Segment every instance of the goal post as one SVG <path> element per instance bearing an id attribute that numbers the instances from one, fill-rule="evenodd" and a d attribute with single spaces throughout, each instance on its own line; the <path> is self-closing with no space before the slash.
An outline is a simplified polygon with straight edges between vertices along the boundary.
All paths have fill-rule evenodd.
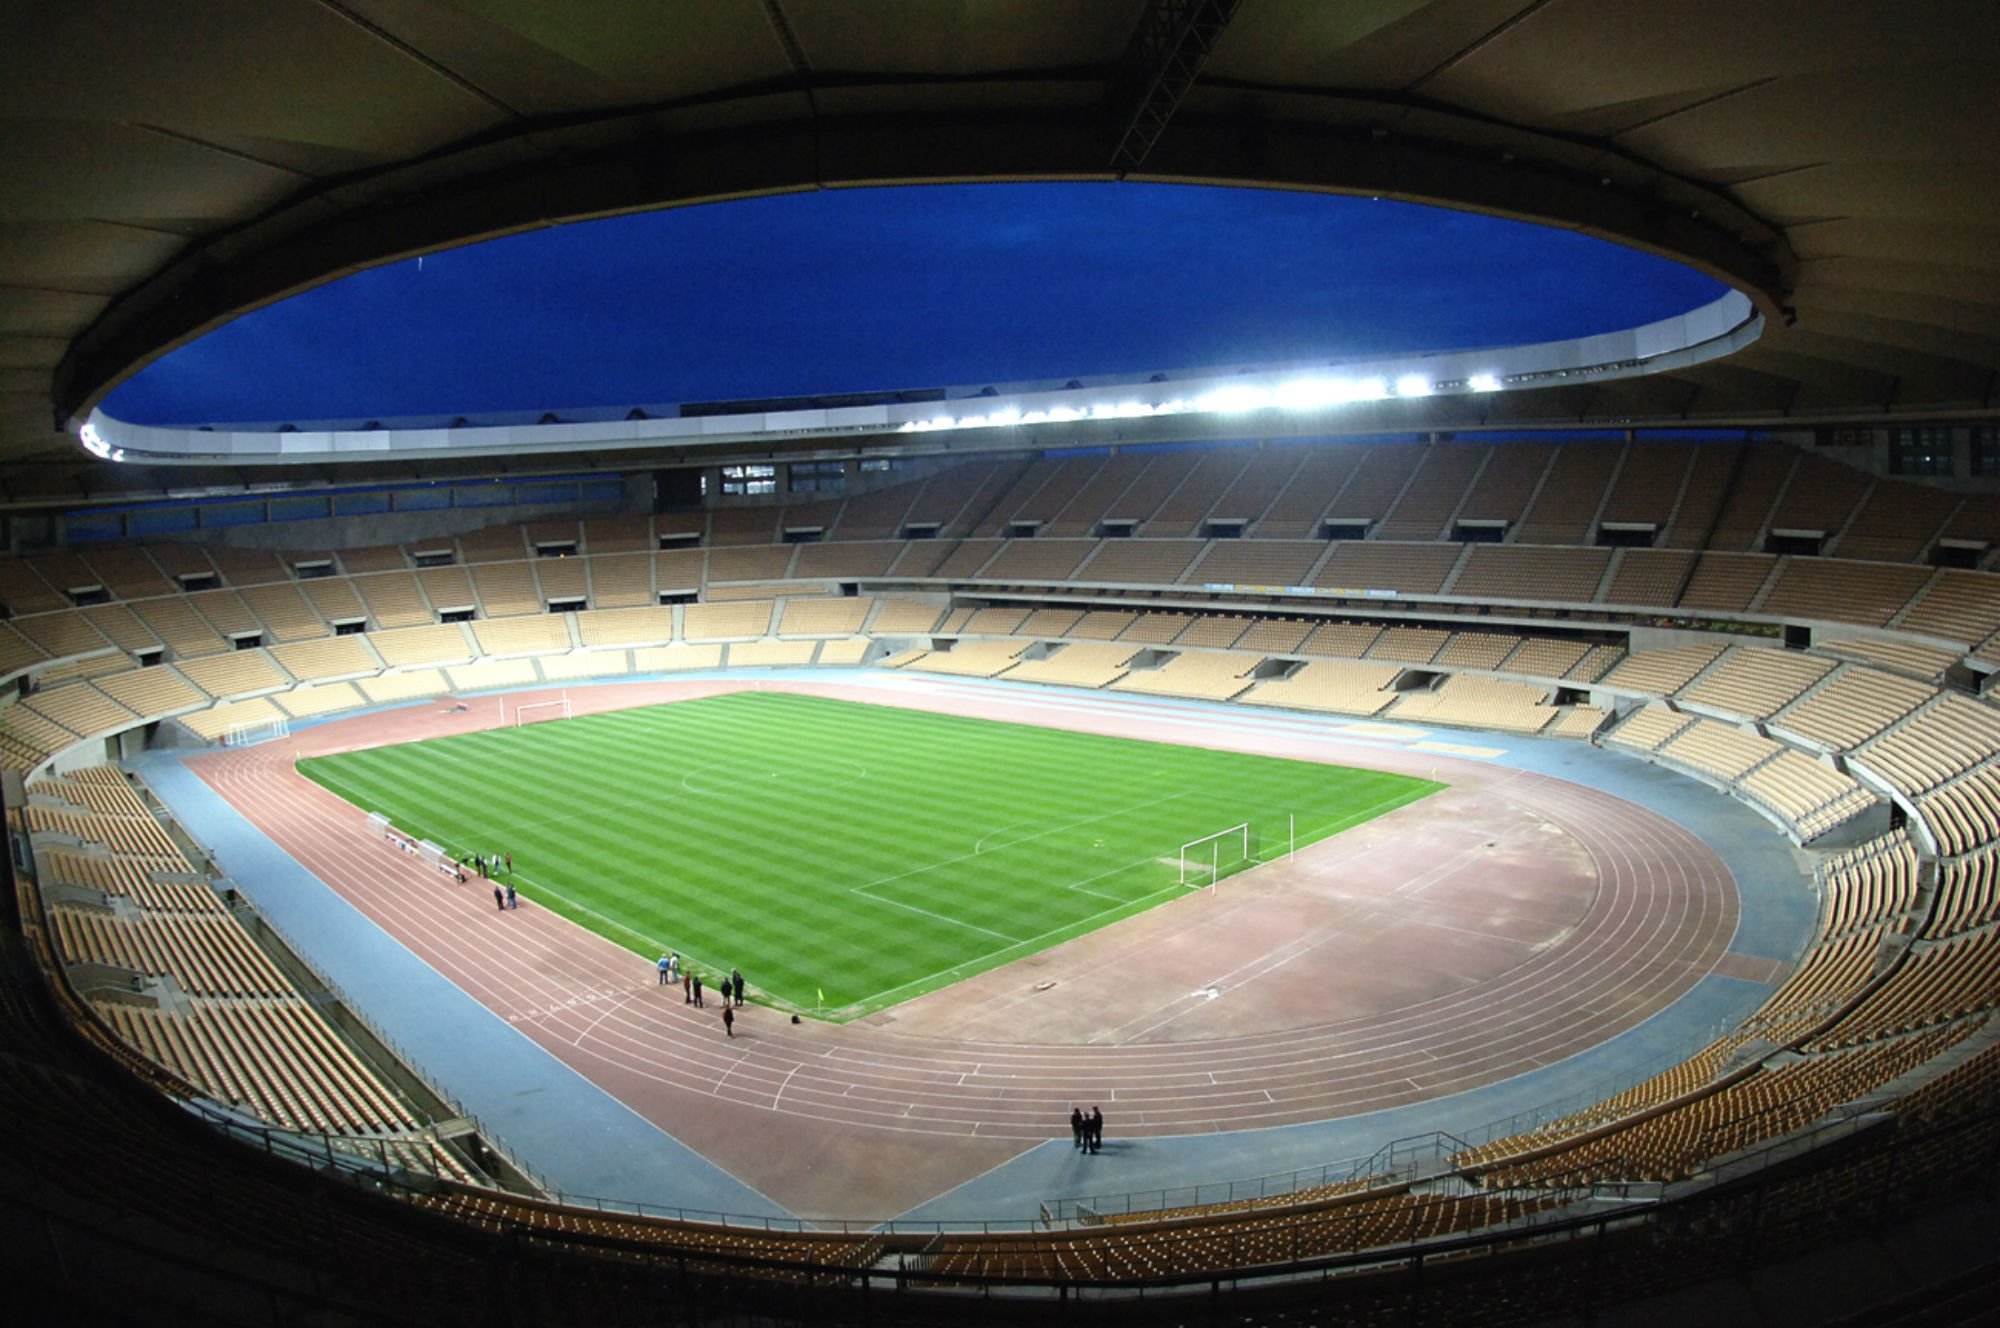
<path id="1" fill-rule="evenodd" d="M 573 717 L 570 699 L 565 692 L 558 700 L 521 704 L 516 706 L 514 712 L 514 726 L 519 727 L 538 722 L 557 719 L 568 719 Z"/>
<path id="2" fill-rule="evenodd" d="M 1257 855 L 1258 838 L 1248 821 L 1184 843 L 1178 853 L 1179 884 L 1185 888 L 1213 887 L 1223 877 L 1257 864 L 1260 860 Z"/>
<path id="3" fill-rule="evenodd" d="M 286 737 L 290 734 L 289 720 L 283 716 L 227 725 L 222 744 L 227 747 L 243 747 Z"/>

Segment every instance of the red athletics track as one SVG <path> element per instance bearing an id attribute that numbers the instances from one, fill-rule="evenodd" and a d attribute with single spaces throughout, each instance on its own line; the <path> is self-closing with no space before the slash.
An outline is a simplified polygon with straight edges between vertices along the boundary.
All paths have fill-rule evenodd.
<path id="1" fill-rule="evenodd" d="M 719 1165 L 801 1216 L 880 1216 L 905 1211 L 1047 1139 L 1064 1137 L 1071 1103 L 1099 1103 L 1121 1136 L 1180 1134 L 1291 1124 L 1402 1106 L 1494 1082 L 1571 1056 L 1648 1018 L 1721 964 L 1737 923 L 1738 897 L 1726 866 L 1691 832 L 1647 810 L 1580 784 L 1441 754 L 1339 741 L 1338 722 L 1258 712 L 1255 725 L 1098 693 L 1030 692 L 897 676 L 897 685 L 723 680 L 602 685 L 568 692 L 579 714 L 759 687 L 1431 775 L 1452 787 L 1257 872 L 850 1025 L 790 1024 L 775 1011 L 749 1007 L 726 1039 L 716 1010 L 696 1011 L 656 982 L 651 963 L 541 909 L 499 913 L 480 883 L 459 887 L 366 833 L 364 814 L 294 772 L 296 757 L 468 731 L 504 722 L 500 699 L 483 697 L 458 714 L 440 702 L 333 722 L 276 742 L 187 762 L 269 838 L 432 966 L 556 1056 Z M 506 698 L 508 705 L 556 696 L 547 689 Z"/>

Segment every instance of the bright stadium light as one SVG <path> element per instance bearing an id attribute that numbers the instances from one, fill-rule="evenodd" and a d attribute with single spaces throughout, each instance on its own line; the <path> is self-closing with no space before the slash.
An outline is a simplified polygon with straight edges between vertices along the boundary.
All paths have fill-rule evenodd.
<path id="1" fill-rule="evenodd" d="M 1276 404 L 1284 409 L 1307 410 L 1320 408 L 1350 399 L 1351 385 L 1344 380 L 1328 378 L 1310 378 L 1293 380 L 1279 385 L 1274 394 Z"/>
<path id="2" fill-rule="evenodd" d="M 1260 409 L 1269 405 L 1271 396 L 1268 390 L 1257 386 L 1242 385 L 1222 388 L 1206 393 L 1196 399 L 1195 406 L 1202 411 L 1221 413 L 1236 413 Z"/>
<path id="3" fill-rule="evenodd" d="M 1432 391 L 1432 384 L 1421 375 L 1409 374 L 1398 378 L 1396 384 L 1396 395 L 1403 397 L 1421 397 L 1430 395 Z"/>
<path id="4" fill-rule="evenodd" d="M 1385 399 L 1389 394 L 1386 382 L 1382 377 L 1370 377 L 1355 381 L 1352 385 L 1352 400 L 1363 401 Z"/>
<path id="5" fill-rule="evenodd" d="M 1500 390 L 1502 385 L 1498 376 L 1490 373 L 1474 374 L 1468 381 L 1468 387 L 1475 392 L 1491 392 Z"/>

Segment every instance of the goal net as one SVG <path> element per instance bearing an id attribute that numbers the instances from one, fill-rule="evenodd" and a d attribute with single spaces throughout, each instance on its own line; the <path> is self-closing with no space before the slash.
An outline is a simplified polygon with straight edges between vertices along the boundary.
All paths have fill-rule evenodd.
<path id="1" fill-rule="evenodd" d="M 1212 886 L 1223 877 L 1257 864 L 1260 860 L 1257 855 L 1258 838 L 1250 823 L 1246 822 L 1182 844 L 1178 854 L 1179 883 L 1184 887 Z"/>
<path id="2" fill-rule="evenodd" d="M 223 738 L 223 745 L 229 747 L 247 746 L 290 736 L 289 719 L 282 717 L 229 724 Z"/>
<path id="3" fill-rule="evenodd" d="M 517 705 L 514 714 L 514 725 L 518 727 L 542 721 L 572 718 L 571 700 L 565 695 L 557 700 Z"/>

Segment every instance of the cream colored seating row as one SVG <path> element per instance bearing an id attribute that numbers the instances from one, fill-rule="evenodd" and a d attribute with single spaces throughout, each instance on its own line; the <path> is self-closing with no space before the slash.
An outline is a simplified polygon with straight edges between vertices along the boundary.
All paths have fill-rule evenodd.
<path id="1" fill-rule="evenodd" d="M 1928 938 L 1939 938 L 1986 926 L 2000 920 L 2000 851 L 1988 850 L 1941 865 L 1938 898 L 1934 914 L 1924 933 Z"/>
<path id="2" fill-rule="evenodd" d="M 1203 615 L 1197 617 L 1173 640 L 1173 644 L 1184 647 L 1210 649 L 1227 649 L 1234 645 L 1252 624 L 1250 619 L 1234 615 Z"/>
<path id="3" fill-rule="evenodd" d="M 1049 683 L 1088 688 L 1100 688 L 1127 674 L 1129 662 L 1143 647 L 1121 643 L 1075 642 L 1060 646 L 1041 659 L 1021 661 L 1004 674 L 1009 680 Z"/>
<path id="4" fill-rule="evenodd" d="M 182 880 L 155 880 L 155 873 L 185 872 L 188 864 L 173 859 L 90 853 L 48 845 L 37 849 L 37 865 L 55 882 L 99 892 L 108 900 L 114 896 L 126 897 L 153 914 L 171 913 L 218 914 L 224 911 L 220 898 L 210 888 Z"/>
<path id="5" fill-rule="evenodd" d="M 370 643 L 385 665 L 391 668 L 407 668 L 470 661 L 476 652 L 461 626 L 455 623 L 410 627 L 369 633 Z"/>
<path id="6" fill-rule="evenodd" d="M 367 606 L 374 628 L 390 628 L 429 624 L 436 621 L 436 614 L 424 595 L 416 574 L 408 571 L 390 571 L 352 577 L 353 588 Z"/>
<path id="7" fill-rule="evenodd" d="M 1873 563 L 1821 558 L 1791 558 L 1786 560 L 1758 609 L 1763 613 L 1801 618 L 1842 621 L 1878 627 L 1885 625 L 1909 602 L 1933 575 L 1929 568 L 1889 563 Z"/>
<path id="8" fill-rule="evenodd" d="M 114 815 L 35 805 L 31 804 L 19 809 L 22 825 L 32 834 L 50 833 L 67 836 L 88 844 L 98 844 L 114 852 L 179 862 L 183 870 L 187 866 L 178 849 L 157 821 L 149 816 Z"/>
<path id="9" fill-rule="evenodd" d="M 1234 653 L 1189 651 L 1172 656 L 1158 668 L 1132 671 L 1110 685 L 1113 690 L 1226 701 L 1248 689 L 1253 684 L 1249 675 L 1259 662 L 1256 656 Z"/>
<path id="10" fill-rule="evenodd" d="M 1725 647 L 1713 643 L 1656 650 L 1639 651 L 1629 655 L 1601 679 L 1606 686 L 1662 696 L 1671 695 L 1686 686 L 1721 654 Z"/>
<path id="11" fill-rule="evenodd" d="M 471 625 L 482 655 L 497 657 L 569 651 L 575 644 L 570 635 L 570 614 L 543 614 L 538 616 L 476 621 Z"/>
<path id="12" fill-rule="evenodd" d="M 891 636 L 903 634 L 928 634 L 944 615 L 944 608 L 940 604 L 898 596 L 887 596 L 878 600 L 872 620 L 867 624 L 869 632 L 878 636 Z"/>
<path id="13" fill-rule="evenodd" d="M 726 657 L 729 667 L 780 667 L 809 665 L 814 662 L 819 643 L 815 640 L 787 640 L 767 638 L 760 640 L 730 642 L 726 648 Z"/>
<path id="14" fill-rule="evenodd" d="M 1405 693 L 1389 712 L 1390 719 L 1423 724 L 1442 724 L 1524 734 L 1539 733 L 1556 718 L 1557 711 L 1547 704 L 1547 690 L 1541 686 L 1467 675 L 1448 675 L 1433 690 Z"/>
<path id="15" fill-rule="evenodd" d="M 1814 651 L 1841 658 L 1856 660 L 1876 667 L 1910 675 L 1934 684 L 1959 660 L 1960 652 L 1911 642 L 1876 638 L 1842 638 L 1815 641 Z"/>
<path id="16" fill-rule="evenodd" d="M 1766 719 L 1823 679 L 1835 666 L 1832 661 L 1792 652 L 1759 647 L 1734 647 L 1697 680 L 1681 690 L 1679 699 L 1753 719 Z"/>
<path id="17" fill-rule="evenodd" d="M 577 556 L 539 557 L 533 565 L 540 592 L 540 599 L 544 604 L 559 603 L 569 605 L 591 604 L 591 560 Z M 440 608 L 444 607 L 433 590 L 431 598 Z"/>
<path id="18" fill-rule="evenodd" d="M 1905 831 L 1898 830 L 1832 856 L 1821 863 L 1815 873 L 1827 904 L 1821 935 L 1837 938 L 1862 928 L 1878 927 L 1908 912 L 1917 898 L 1919 862 L 1916 849 Z"/>
<path id="19" fill-rule="evenodd" d="M 1385 629 L 1368 647 L 1365 659 L 1393 660 L 1416 664 L 1430 663 L 1452 634 L 1442 629 L 1423 627 L 1394 626 Z"/>
<path id="20" fill-rule="evenodd" d="M 664 644 L 674 641 L 674 611 L 669 605 L 612 609 L 588 610 L 575 615 L 578 635 L 583 645 L 593 648 Z"/>
<path id="21" fill-rule="evenodd" d="M 1201 540 L 1132 538 L 1102 540 L 1096 550 L 1072 575 L 1071 580 L 1085 584 L 1105 584 L 1170 585 L 1178 580 L 1204 546 Z"/>
<path id="22" fill-rule="evenodd" d="M 1463 567 L 1448 589 L 1453 596 L 1500 600 L 1555 601 L 1585 603 L 1593 600 L 1611 555 L 1609 549 L 1546 547 L 1517 544 L 1473 544 Z"/>
<path id="23" fill-rule="evenodd" d="M 2000 840 L 2000 768 L 1988 765 L 1976 769 L 1964 777 L 1945 785 L 1919 802 L 1919 810 L 1937 838 L 1941 852 L 1949 856 L 1976 851 Z"/>
<path id="24" fill-rule="evenodd" d="M 121 775 L 114 779 L 102 779 L 97 773 L 106 767 L 87 767 L 81 770 L 38 778 L 27 789 L 31 795 L 60 799 L 80 811 L 129 816 L 151 816 L 151 811 L 126 779 Z"/>
<path id="25" fill-rule="evenodd" d="M 760 598 L 731 602 L 686 604 L 682 610 L 682 637 L 691 642 L 762 638 L 771 634 L 775 604 L 771 599 Z"/>
<path id="26" fill-rule="evenodd" d="M 1856 754 L 1856 759 L 1891 781 L 1897 788 L 1912 795 L 1924 793 L 1992 758 L 2000 749 L 2000 715 L 1977 703 L 1948 693 L 1874 740 Z"/>
<path id="27" fill-rule="evenodd" d="M 1852 750 L 1928 701 L 1935 689 L 1913 681 L 1854 666 L 1843 666 L 1830 675 L 1823 685 L 1772 716 L 1773 726 L 1837 750 Z"/>
<path id="28" fill-rule="evenodd" d="M 168 1014 L 121 1004 L 103 1004 L 98 1007 L 129 1042 L 212 1095 L 287 1128 L 339 1134 L 378 1134 L 415 1130 L 417 1122 L 344 1044 L 296 998 L 253 1001 L 197 1001 L 189 1014 Z"/>
<path id="29" fill-rule="evenodd" d="M 1663 706 L 1647 705 L 1636 709 L 1605 739 L 1608 744 L 1640 752 L 1654 752 L 1694 722 L 1694 718 L 1670 710 Z"/>
<path id="30" fill-rule="evenodd" d="M 319 615 L 300 587 L 289 582 L 244 586 L 239 593 L 243 603 L 260 621 L 272 641 L 289 641 L 313 639 L 331 634 L 331 628 Z"/>
<path id="31" fill-rule="evenodd" d="M 1120 641 L 1160 645 L 1174 641 L 1194 620 L 1192 615 L 1170 612 L 1144 612 L 1119 635 Z"/>
<path id="32" fill-rule="evenodd" d="M 1016 634 L 1029 615 L 1030 610 L 1017 607 L 991 607 L 976 609 L 957 630 L 969 635 L 1003 636 Z"/>
<path id="33" fill-rule="evenodd" d="M 348 681 L 337 681 L 328 683 L 303 685 L 290 692 L 273 694 L 269 699 L 292 718 L 306 718 L 358 708 L 366 704 L 366 698 Z"/>
<path id="34" fill-rule="evenodd" d="M 380 672 L 381 664 L 369 648 L 363 633 L 295 643 L 281 643 L 270 648 L 271 657 L 297 680 L 310 681 Z"/>
<path id="35" fill-rule="evenodd" d="M 784 601 L 777 634 L 782 637 L 850 637 L 859 633 L 874 605 L 873 597 L 854 596 L 819 599 L 788 599 Z"/>
<path id="36" fill-rule="evenodd" d="M 50 910 L 61 947 L 69 963 L 98 963 L 149 975 L 172 975 L 183 990 L 195 995 L 248 997 L 296 994 L 290 981 L 227 914 L 162 913 L 121 920 L 107 910 L 60 907 Z"/>
<path id="37" fill-rule="evenodd" d="M 546 608 L 535 578 L 533 565 L 526 562 L 501 562 L 497 563 L 474 563 L 469 570 L 474 590 L 482 614 L 487 618 L 503 618 L 542 614 Z"/>
<path id="38" fill-rule="evenodd" d="M 1993 1007 L 2000 999 L 2000 928 L 1988 927 L 1935 942 L 1920 942 L 1910 950 L 1890 980 L 1875 988 L 1819 1041 L 1823 1045 L 1838 1046 L 1935 1025 Z"/>
<path id="39" fill-rule="evenodd" d="M 1355 592 L 1390 590 L 1407 595 L 1433 595 L 1440 592 L 1446 579 L 1461 554 L 1462 546 L 1419 543 L 1397 544 L 1372 541 L 1345 541 L 1338 543 L 1313 576 L 1313 586 L 1322 590 Z"/>
<path id="40" fill-rule="evenodd" d="M 1436 662 L 1441 666 L 1450 668 L 1489 671 L 1500 670 L 1504 662 L 1525 643 L 1525 638 L 1512 633 L 1492 632 L 1457 632 L 1452 634 L 1436 655 Z M 1579 659 L 1584 649 L 1579 645 L 1576 654 Z"/>
<path id="41" fill-rule="evenodd" d="M 1236 644 L 1239 649 L 1267 655 L 1293 655 L 1299 653 L 1303 644 L 1312 631 L 1312 625 L 1302 621 L 1275 619 L 1261 619 L 1253 622 Z"/>
<path id="42" fill-rule="evenodd" d="M 1119 637 L 1138 620 L 1138 613 L 1119 610 L 1090 610 L 1070 630 L 1068 635 L 1078 639 L 1093 640 L 1111 640 Z"/>
<path id="43" fill-rule="evenodd" d="M 926 672 L 975 677 L 992 677 L 1009 668 L 1031 643 L 1021 638 L 960 640 L 951 650 L 906 652 L 913 656 L 896 665 L 896 657 L 884 660 L 884 664 Z"/>
<path id="44" fill-rule="evenodd" d="M 1785 750 L 1781 743 L 1738 730 L 1717 720 L 1697 719 L 1658 747 L 1657 753 L 1662 759 L 1733 782 L 1739 780 L 1754 767 L 1761 765 Z"/>
<path id="45" fill-rule="evenodd" d="M 712 669 L 722 667 L 723 646 L 719 644 L 680 644 L 636 649 L 632 653 L 634 671 L 640 673 L 667 672 Z"/>
<path id="46" fill-rule="evenodd" d="M 1749 798 L 1773 810 L 1789 822 L 1802 841 L 1812 839 L 1852 819 L 1874 805 L 1876 799 L 1852 779 L 1795 750 L 1786 748 L 1762 766 L 1741 777 L 1740 787 Z"/>
<path id="47" fill-rule="evenodd" d="M 1555 720 L 1542 731 L 1545 736 L 1571 738 L 1588 741 L 1599 731 L 1612 712 L 1585 703 L 1563 707 Z"/>
<path id="48" fill-rule="evenodd" d="M 247 650 L 225 655 L 181 662 L 175 668 L 195 686 L 219 700 L 274 690 L 291 685 L 292 679 L 273 662 L 267 652 L 260 650 Z"/>
<path id="49" fill-rule="evenodd" d="M 873 647 L 872 639 L 865 637 L 845 638 L 820 641 L 817 663 L 823 666 L 839 666 L 850 667 L 863 665 Z"/>
<path id="50" fill-rule="evenodd" d="M 136 601 L 128 607 L 143 621 L 148 630 L 163 643 L 175 658 L 190 658 L 220 653 L 233 649 L 231 642 L 222 637 L 197 611 L 188 599 L 176 596 Z"/>
<path id="51" fill-rule="evenodd" d="M 1377 715 L 1396 700 L 1396 694 L 1387 688 L 1402 671 L 1402 665 L 1315 659 L 1304 664 L 1288 676 L 1258 682 L 1240 697 L 1245 703 L 1280 706 L 1359 716 Z"/>
<path id="52" fill-rule="evenodd" d="M 249 699 L 222 703 L 203 711 L 196 711 L 181 717 L 178 721 L 208 741 L 214 742 L 223 739 L 232 727 L 239 724 L 257 723 L 288 718 L 285 714 L 263 696 Z"/>
<path id="53" fill-rule="evenodd" d="M 123 729 L 138 722 L 140 717 L 88 682 L 73 682 L 30 695 L 18 703 L 21 708 L 31 711 L 81 737 Z"/>
<path id="54" fill-rule="evenodd" d="M 538 657 L 536 663 L 544 679 L 552 682 L 623 676 L 632 672 L 628 651 L 620 649 L 583 651 L 569 654 L 551 654 Z"/>

